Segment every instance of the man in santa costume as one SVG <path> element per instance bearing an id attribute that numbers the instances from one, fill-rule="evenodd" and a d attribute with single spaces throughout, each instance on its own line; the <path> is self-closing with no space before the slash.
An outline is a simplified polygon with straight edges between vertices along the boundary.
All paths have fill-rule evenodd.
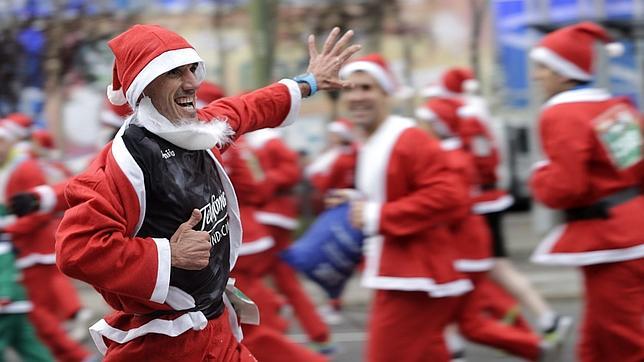
<path id="1" fill-rule="evenodd" d="M 484 215 L 492 236 L 492 251 L 494 260 L 490 273 L 491 278 L 531 311 L 536 318 L 538 326 L 542 333 L 552 339 L 562 340 L 569 331 L 572 321 L 571 317 L 558 315 L 535 289 L 527 278 L 517 270 L 509 258 L 503 227 L 503 215 L 515 200 L 498 186 L 498 174 L 497 170 L 500 160 L 499 149 L 491 131 L 492 121 L 484 99 L 476 94 L 479 88 L 479 84 L 471 70 L 464 67 L 452 67 L 444 72 L 438 84 L 425 89 L 423 95 L 430 99 L 455 99 L 463 104 L 458 111 L 460 122 L 458 129 L 458 135 L 466 151 L 472 155 L 477 174 L 477 185 L 472 190 L 474 213 Z M 494 298 L 505 298 L 496 287 L 486 288 L 486 293 Z M 505 317 L 512 319 L 518 314 L 516 309 Z"/>
<path id="2" fill-rule="evenodd" d="M 535 198 L 547 206 L 562 211 L 566 223 L 554 230 L 536 249 L 532 259 L 540 263 L 579 266 L 584 276 L 585 309 L 578 352 L 578 359 L 584 362 L 615 361 L 632 362 L 644 360 L 644 230 L 641 217 L 644 213 L 644 198 L 641 194 L 644 166 L 642 155 L 642 118 L 627 98 L 613 97 L 605 90 L 592 87 L 595 43 L 599 42 L 607 45 L 609 55 L 618 55 L 624 48 L 612 40 L 605 30 L 595 23 L 584 22 L 562 28 L 545 36 L 529 54 L 535 65 L 534 79 L 547 97 L 539 118 L 539 133 L 545 160 L 536 164 L 531 179 L 531 185 Z"/>
<path id="3" fill-rule="evenodd" d="M 351 223 L 365 234 L 365 268 L 361 284 L 375 290 L 368 330 L 366 361 L 449 361 L 450 355 L 443 340 L 443 329 L 456 319 L 462 295 L 472 289 L 471 282 L 454 268 L 455 251 L 451 245 L 447 224 L 458 208 L 466 211 L 467 191 L 457 183 L 456 176 L 447 168 L 447 160 L 437 141 L 431 138 L 410 119 L 390 114 L 390 98 L 396 89 L 396 83 L 383 58 L 375 53 L 350 63 L 341 69 L 340 75 L 354 84 L 354 88 L 342 92 L 341 99 L 346 106 L 351 120 L 364 131 L 366 137 L 358 153 L 355 191 L 338 191 L 333 195 L 337 202 L 351 200 Z"/>
<path id="4" fill-rule="evenodd" d="M 256 154 L 264 174 L 263 183 L 270 195 L 265 203 L 256 214 L 257 220 L 267 228 L 275 241 L 274 254 L 274 263 L 270 269 L 278 292 L 285 296 L 286 301 L 293 309 L 294 313 L 313 346 L 321 350 L 332 348 L 329 342 L 330 332 L 328 327 L 317 312 L 315 305 L 302 286 L 295 271 L 277 255 L 292 243 L 293 233 L 298 225 L 298 207 L 294 189 L 300 179 L 300 168 L 297 153 L 289 147 L 282 139 L 277 129 L 262 129 L 251 133 L 246 136 L 247 143 Z"/>
<path id="5" fill-rule="evenodd" d="M 89 352 L 82 346 L 71 339 L 63 329 L 63 323 L 68 322 L 73 325 L 76 317 L 84 319 L 92 313 L 83 309 L 75 289 L 70 280 L 59 271 L 55 264 L 55 232 L 61 216 L 48 212 L 40 212 L 21 218 L 3 218 L 2 230 L 11 236 L 12 244 L 17 248 L 16 265 L 22 271 L 23 283 L 34 307 L 31 316 L 38 335 L 59 361 L 82 361 L 89 356 Z M 2 183 L 2 200 L 7 200 L 16 193 L 26 191 L 44 184 L 49 184 L 61 181 L 67 176 L 47 161 L 32 157 L 31 152 L 24 153 L 26 149 L 17 145 L 28 140 L 31 133 L 31 119 L 23 115 L 11 114 L 0 121 L 0 144 L 9 146 L 9 152 L 0 154 L 0 161 L 3 165 L 0 178 Z M 86 334 L 86 327 L 75 331 L 75 339 L 81 339 Z"/>
<path id="6" fill-rule="evenodd" d="M 242 311 L 239 318 L 245 320 L 244 300 L 230 285 L 228 277 L 237 257 L 242 240 L 238 205 L 233 188 L 221 164 L 220 151 L 235 138 L 255 129 L 289 124 L 297 115 L 302 96 L 310 96 L 318 90 L 338 89 L 349 84 L 337 78 L 339 67 L 361 47 L 348 44 L 353 34 L 350 30 L 338 39 L 339 29 L 335 27 L 318 53 L 313 36 L 309 38 L 310 63 L 306 74 L 274 84 L 239 97 L 222 98 L 197 111 L 195 93 L 204 76 L 204 63 L 195 50 L 184 38 L 159 26 L 136 25 L 107 43 L 115 54 L 113 80 L 107 95 L 114 104 L 129 103 L 134 113 L 126 121 L 113 141 L 104 148 L 88 170 L 70 181 L 64 193 L 70 205 L 57 232 L 57 264 L 65 274 L 92 284 L 115 311 L 89 329 L 95 342 L 107 361 L 134 361 L 153 360 L 176 361 L 254 361 L 250 352 L 239 343 L 241 336 L 234 308 Z"/>

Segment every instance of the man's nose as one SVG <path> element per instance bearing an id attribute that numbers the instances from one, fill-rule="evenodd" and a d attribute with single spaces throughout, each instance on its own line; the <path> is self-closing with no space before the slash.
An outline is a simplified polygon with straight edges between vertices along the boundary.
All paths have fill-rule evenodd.
<path id="1" fill-rule="evenodd" d="M 193 90 L 191 91 L 196 91 L 199 85 L 199 81 L 198 81 L 196 76 L 192 71 L 188 70 L 187 70 L 183 72 L 182 78 L 183 82 L 182 83 L 183 90 L 188 91 Z"/>

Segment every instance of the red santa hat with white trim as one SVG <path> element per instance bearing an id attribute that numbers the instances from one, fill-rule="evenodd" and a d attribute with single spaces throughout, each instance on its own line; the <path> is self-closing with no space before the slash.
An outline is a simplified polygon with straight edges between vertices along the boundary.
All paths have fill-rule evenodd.
<path id="1" fill-rule="evenodd" d="M 156 25 L 138 25 L 132 27 L 108 42 L 108 44 L 115 56 L 112 84 L 108 86 L 107 95 L 111 103 L 117 105 L 123 105 L 127 103 L 134 109 L 146 86 L 159 76 L 175 68 L 188 64 L 197 63 L 195 75 L 200 83 L 205 77 L 205 68 L 203 60 L 192 46 L 182 37 L 171 31 Z"/>
<path id="2" fill-rule="evenodd" d="M 598 41 L 605 43 L 609 56 L 620 56 L 624 51 L 623 45 L 614 41 L 604 28 L 594 22 L 583 22 L 578 24 L 561 28 L 543 37 L 538 45 L 530 51 L 531 59 L 551 69 L 561 75 L 578 81 L 590 81 L 593 77 L 594 44 Z"/>
<path id="3" fill-rule="evenodd" d="M 460 131 L 460 123 L 461 119 L 458 113 L 463 104 L 460 100 L 453 98 L 438 97 L 429 99 L 425 104 L 416 110 L 416 117 L 421 121 L 427 122 L 433 125 L 434 129 L 439 135 L 442 138 L 458 135 Z"/>
<path id="4" fill-rule="evenodd" d="M 6 116 L 2 119 L 0 119 L 0 138 L 1 138 L 13 141 L 17 141 L 26 139 L 31 133 L 32 121 L 31 117 L 27 116 L 26 114 L 20 113 L 13 113 Z"/>
<path id="5" fill-rule="evenodd" d="M 480 87 L 479 83 L 476 79 L 472 70 L 465 67 L 452 67 L 445 71 L 441 76 L 440 81 L 436 84 L 432 84 L 421 90 L 421 96 L 427 98 L 449 96 L 459 96 L 463 94 L 471 94 L 477 92 Z"/>
<path id="6" fill-rule="evenodd" d="M 354 139 L 353 129 L 353 125 L 348 119 L 344 118 L 339 118 L 332 122 L 330 122 L 326 129 L 331 133 L 336 134 L 344 140 L 349 141 Z"/>
<path id="7" fill-rule="evenodd" d="M 375 78 L 378 83 L 387 94 L 392 95 L 398 90 L 398 85 L 393 74 L 390 69 L 388 64 L 384 58 L 379 54 L 374 53 L 362 57 L 348 63 L 340 70 L 339 75 L 341 79 L 347 79 L 352 74 L 360 71 L 368 74 Z"/>

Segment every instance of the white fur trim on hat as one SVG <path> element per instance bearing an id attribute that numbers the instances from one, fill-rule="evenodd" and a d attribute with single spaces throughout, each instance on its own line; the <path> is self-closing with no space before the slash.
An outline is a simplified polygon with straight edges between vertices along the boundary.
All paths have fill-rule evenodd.
<path id="1" fill-rule="evenodd" d="M 109 101 L 113 104 L 118 106 L 123 105 L 127 103 L 127 98 L 126 98 L 122 88 L 121 88 L 117 90 L 113 90 L 113 87 L 111 83 L 107 88 L 107 96 Z"/>
<path id="2" fill-rule="evenodd" d="M 396 88 L 394 82 L 389 74 L 382 67 L 371 61 L 355 61 L 346 65 L 340 70 L 339 74 L 342 79 L 346 79 L 351 74 L 358 71 L 363 71 L 369 74 L 375 78 L 386 93 L 393 94 Z"/>
<path id="3" fill-rule="evenodd" d="M 588 81 L 592 79 L 592 75 L 586 72 L 573 63 L 561 57 L 557 53 L 546 47 L 535 47 L 530 53 L 530 57 L 531 59 L 544 65 L 563 76 L 576 80 L 584 81 Z"/>
<path id="4" fill-rule="evenodd" d="M 469 94 L 473 94 L 479 91 L 480 87 L 480 83 L 475 79 L 468 79 L 463 82 L 463 86 L 462 87 L 464 92 Z"/>
<path id="5" fill-rule="evenodd" d="M 188 64 L 199 63 L 195 75 L 199 83 L 205 79 L 205 68 L 203 60 L 193 48 L 184 48 L 167 51 L 161 54 L 148 63 L 139 73 L 135 78 L 127 90 L 126 95 L 128 102 L 132 108 L 136 108 L 136 103 L 146 86 L 159 76 L 173 69 Z"/>
<path id="6" fill-rule="evenodd" d="M 607 52 L 610 57 L 618 57 L 624 54 L 625 50 L 625 45 L 619 42 L 610 42 L 612 43 L 607 43 L 605 46 Z"/>
<path id="7" fill-rule="evenodd" d="M 431 110 L 429 108 L 425 107 L 418 107 L 415 111 L 415 115 L 417 119 L 424 121 L 429 121 L 433 120 L 438 119 L 437 115 Z"/>

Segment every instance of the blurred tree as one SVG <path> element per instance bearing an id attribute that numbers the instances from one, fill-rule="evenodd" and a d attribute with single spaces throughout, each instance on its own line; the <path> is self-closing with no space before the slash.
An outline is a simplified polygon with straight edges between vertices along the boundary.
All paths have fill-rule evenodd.
<path id="1" fill-rule="evenodd" d="M 274 54 L 278 8 L 279 0 L 251 0 L 249 3 L 249 11 L 251 18 L 251 43 L 253 55 L 254 75 L 255 87 L 259 87 L 267 85 L 272 79 L 272 72 L 274 61 Z"/>
<path id="2" fill-rule="evenodd" d="M 482 30 L 487 10 L 489 6 L 488 0 L 469 0 L 470 4 L 472 27 L 471 26 L 470 45 L 470 65 L 477 79 L 481 80 L 480 57 L 480 47 Z"/>

